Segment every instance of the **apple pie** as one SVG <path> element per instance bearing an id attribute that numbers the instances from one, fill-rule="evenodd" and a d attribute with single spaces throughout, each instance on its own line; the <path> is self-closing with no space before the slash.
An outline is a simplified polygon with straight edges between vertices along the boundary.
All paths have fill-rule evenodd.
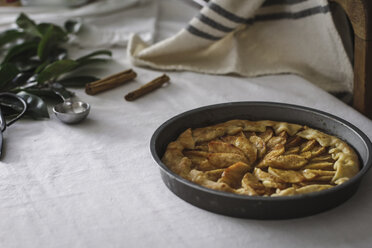
<path id="1" fill-rule="evenodd" d="M 251 196 L 286 196 L 310 193 L 330 188 L 345 182 L 358 173 L 359 169 L 359 161 L 355 152 L 347 143 L 336 137 L 302 125 L 265 120 L 261 121 L 233 120 L 207 127 L 186 130 L 174 141 L 169 143 L 162 159 L 163 163 L 180 176 L 195 183 L 211 189 Z"/>

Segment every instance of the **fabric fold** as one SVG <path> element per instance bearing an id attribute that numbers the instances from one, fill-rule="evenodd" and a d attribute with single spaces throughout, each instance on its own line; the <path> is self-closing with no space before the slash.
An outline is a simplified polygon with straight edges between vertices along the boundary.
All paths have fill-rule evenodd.
<path id="1" fill-rule="evenodd" d="M 62 25 L 67 19 L 77 19 L 83 23 L 83 27 L 79 34 L 71 38 L 71 43 L 86 48 L 107 47 L 118 46 L 125 47 L 130 37 L 131 33 L 137 33 L 141 38 L 147 42 L 152 42 L 154 37 L 158 8 L 158 2 L 150 0 L 127 0 L 123 1 L 115 0 L 100 0 L 83 6 L 74 8 L 60 7 L 35 7 L 8 7 L 0 9 L 0 28 L 5 29 L 14 26 L 15 20 L 20 13 L 24 12 L 37 22 L 50 22 Z"/>
<path id="2" fill-rule="evenodd" d="M 301 76 L 327 91 L 336 92 L 352 91 L 353 73 L 352 67 L 333 22 L 328 2 L 324 0 L 265 0 L 242 1 L 214 0 L 201 10 L 199 14 L 190 21 L 188 25 L 174 36 L 152 45 L 146 45 L 138 36 L 134 35 L 128 45 L 128 53 L 133 64 L 166 70 L 187 70 L 205 73 L 218 74 L 225 74 L 232 73 L 247 77 L 283 73 L 293 73 Z"/>

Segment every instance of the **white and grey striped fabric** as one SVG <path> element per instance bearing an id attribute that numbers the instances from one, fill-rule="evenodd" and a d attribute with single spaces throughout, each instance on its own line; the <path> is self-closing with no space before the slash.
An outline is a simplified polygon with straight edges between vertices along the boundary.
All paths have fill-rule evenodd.
<path id="1" fill-rule="evenodd" d="M 353 73 L 352 66 L 333 22 L 328 0 L 243 0 L 239 1 L 225 0 L 212 0 L 201 10 L 199 14 L 191 20 L 187 26 L 174 36 L 153 45 L 148 45 L 135 35 L 131 39 L 128 46 L 128 54 L 135 65 L 167 70 L 186 70 L 214 74 L 226 74 L 231 73 L 249 77 L 271 74 L 286 73 L 291 73 L 299 75 L 328 91 L 335 92 L 352 91 Z"/>

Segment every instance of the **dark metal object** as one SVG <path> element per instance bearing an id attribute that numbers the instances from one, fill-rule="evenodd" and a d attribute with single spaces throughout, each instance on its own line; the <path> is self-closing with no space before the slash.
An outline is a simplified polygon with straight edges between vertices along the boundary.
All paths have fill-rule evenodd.
<path id="1" fill-rule="evenodd" d="M 371 166 L 372 162 L 372 144 L 366 135 L 357 128 L 345 120 L 324 112 L 300 106 L 279 103 L 265 102 L 235 102 L 208 106 L 189 111 L 176 116 L 161 125 L 153 134 L 150 144 L 151 152 L 155 161 L 159 164 L 162 178 L 167 187 L 175 194 L 184 200 L 203 209 L 221 214 L 237 217 L 260 219 L 282 219 L 300 217 L 315 214 L 335 207 L 350 198 L 356 191 L 362 178 Z M 207 126 L 226 121 L 231 119 L 266 120 L 283 121 L 305 125 L 321 130 L 329 134 L 334 135 L 344 140 L 356 150 L 359 156 L 361 164 L 361 169 L 359 173 L 348 181 L 333 188 L 308 194 L 283 197 L 262 197 L 258 196 L 252 197 L 217 191 L 200 186 L 178 176 L 162 163 L 161 159 L 165 151 L 167 144 L 176 139 L 178 135 L 189 127 L 193 128 Z"/>
<path id="2" fill-rule="evenodd" d="M 0 93 L 0 97 L 8 97 L 13 98 L 19 101 L 22 105 L 22 111 L 15 117 L 9 121 L 7 122 L 3 114 L 0 106 L 0 151 L 0 159 L 1 159 L 3 147 L 3 134 L 2 134 L 6 129 L 6 127 L 8 127 L 14 123 L 22 117 L 25 113 L 27 109 L 27 104 L 25 100 L 19 96 L 15 94 L 9 93 L 7 93 L 3 92 L 5 93 Z"/>

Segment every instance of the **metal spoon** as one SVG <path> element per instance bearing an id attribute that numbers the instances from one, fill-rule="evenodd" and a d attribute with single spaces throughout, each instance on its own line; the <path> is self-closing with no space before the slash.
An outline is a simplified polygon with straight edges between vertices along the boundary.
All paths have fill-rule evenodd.
<path id="1" fill-rule="evenodd" d="M 57 105 L 53 107 L 53 111 L 58 119 L 65 123 L 70 124 L 81 122 L 83 120 L 88 116 L 90 110 L 90 106 L 88 103 L 78 100 L 74 99 L 74 94 L 68 91 L 63 90 L 63 85 L 55 84 L 53 88 L 54 92 L 62 98 L 64 102 Z"/>

